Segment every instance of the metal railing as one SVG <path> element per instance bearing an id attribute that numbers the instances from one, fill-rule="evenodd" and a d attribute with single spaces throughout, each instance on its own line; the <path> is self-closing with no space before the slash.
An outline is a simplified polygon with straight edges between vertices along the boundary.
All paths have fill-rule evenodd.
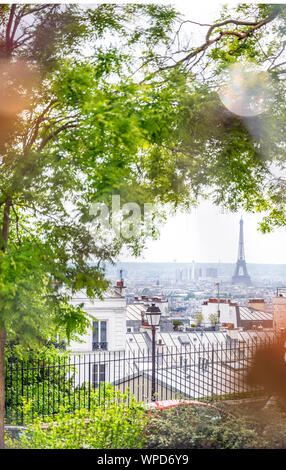
<path id="1" fill-rule="evenodd" d="M 110 384 L 123 392 L 130 391 L 138 401 L 151 402 L 152 358 L 150 350 L 114 352 L 99 350 L 93 353 L 62 355 L 50 362 L 40 361 L 24 361 L 8 362 L 6 366 L 6 423 L 23 423 L 22 401 L 31 401 L 31 417 L 39 416 L 43 417 L 57 413 L 63 403 L 68 411 L 89 407 L 91 391 L 100 387 L 103 400 L 105 387 Z M 273 343 L 273 338 L 256 341 L 252 340 L 211 344 L 187 345 L 180 348 L 162 346 L 156 355 L 156 399 L 163 400 L 183 398 L 209 400 L 216 400 L 261 394 L 263 388 L 248 386 L 246 375 L 254 353 L 258 345 Z"/>
<path id="2" fill-rule="evenodd" d="M 92 345 L 92 349 L 93 351 L 98 350 L 107 350 L 108 348 L 108 343 L 106 342 L 93 342 Z"/>

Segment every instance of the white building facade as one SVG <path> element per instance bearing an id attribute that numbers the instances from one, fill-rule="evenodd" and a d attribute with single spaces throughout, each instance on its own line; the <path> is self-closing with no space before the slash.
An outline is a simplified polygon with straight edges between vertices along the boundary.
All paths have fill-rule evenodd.
<path id="1" fill-rule="evenodd" d="M 210 316 L 218 317 L 218 314 L 220 319 L 220 323 L 231 324 L 235 327 L 237 327 L 237 323 L 236 306 L 238 304 L 233 303 L 224 301 L 218 301 L 218 299 L 209 299 L 209 301 L 205 301 L 202 306 L 202 313 L 203 319 L 202 323 L 205 325 L 211 325 L 211 321 Z"/>
<path id="2" fill-rule="evenodd" d="M 75 306 L 83 304 L 83 309 L 90 318 L 90 327 L 82 338 L 82 342 L 71 341 L 70 348 L 72 352 L 84 353 L 102 351 L 121 351 L 125 350 L 126 327 L 126 302 L 124 288 L 116 287 L 108 291 L 102 300 L 98 299 L 91 300 L 82 292 L 70 301 Z"/>

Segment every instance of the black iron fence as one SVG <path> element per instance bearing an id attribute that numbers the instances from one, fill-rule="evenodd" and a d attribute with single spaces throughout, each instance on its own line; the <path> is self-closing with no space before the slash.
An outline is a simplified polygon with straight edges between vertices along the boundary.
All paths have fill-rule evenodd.
<path id="1" fill-rule="evenodd" d="M 47 363 L 43 361 L 24 361 L 8 362 L 6 369 L 6 423 L 23 423 L 23 403 L 30 403 L 32 417 L 39 416 L 43 417 L 57 413 L 63 405 L 69 412 L 84 407 L 89 408 L 91 392 L 95 389 L 100 390 L 100 396 L 104 398 L 105 390 L 110 384 L 122 392 L 130 391 L 138 401 L 151 402 L 152 363 L 151 350 L 139 350 L 135 352 L 129 351 L 110 352 L 106 351 L 97 351 L 93 353 L 63 355 Z M 246 377 L 255 351 L 258 345 L 271 344 L 275 339 L 268 338 L 263 340 L 233 341 L 222 343 L 193 346 L 189 345 L 183 346 L 179 349 L 174 347 L 158 346 L 156 353 L 156 400 L 162 400 L 184 398 L 206 400 L 215 400 L 255 395 L 263 392 L 262 388 L 249 386 Z"/>

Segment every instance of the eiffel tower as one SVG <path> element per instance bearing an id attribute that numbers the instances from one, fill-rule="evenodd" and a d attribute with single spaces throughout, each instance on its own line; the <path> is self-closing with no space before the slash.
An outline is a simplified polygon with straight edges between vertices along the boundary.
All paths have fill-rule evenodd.
<path id="1" fill-rule="evenodd" d="M 249 274 L 248 275 L 245 259 L 244 247 L 243 228 L 243 221 L 241 217 L 240 224 L 239 243 L 238 254 L 238 258 L 236 264 L 234 275 L 232 277 L 232 284 L 252 285 L 251 280 Z M 244 271 L 242 272 L 244 273 L 240 274 L 240 270 Z"/>

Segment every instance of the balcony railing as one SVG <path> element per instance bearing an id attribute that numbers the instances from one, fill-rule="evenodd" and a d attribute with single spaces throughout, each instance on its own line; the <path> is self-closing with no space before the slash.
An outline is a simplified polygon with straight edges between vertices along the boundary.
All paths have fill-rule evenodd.
<path id="1" fill-rule="evenodd" d="M 106 342 L 92 342 L 92 350 L 107 350 L 108 343 Z"/>

